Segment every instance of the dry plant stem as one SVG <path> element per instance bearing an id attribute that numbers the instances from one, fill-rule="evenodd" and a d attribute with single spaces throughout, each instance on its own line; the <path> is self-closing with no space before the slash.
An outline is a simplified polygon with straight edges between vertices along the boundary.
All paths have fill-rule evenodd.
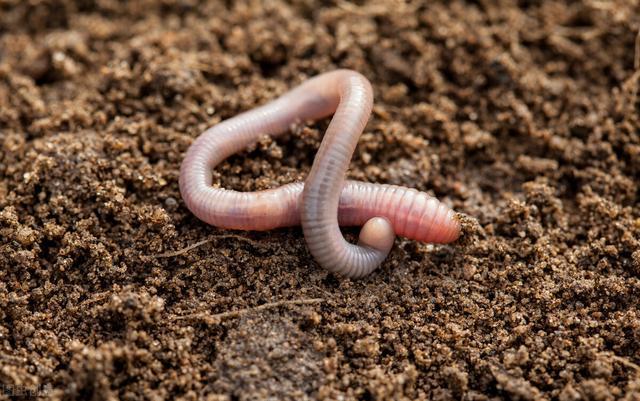
<path id="1" fill-rule="evenodd" d="M 428 194 L 404 187 L 374 184 L 344 180 L 349 161 L 370 114 L 372 103 L 372 90 L 368 81 L 359 73 L 348 70 L 337 70 L 314 77 L 269 103 L 222 122 L 209 129 L 197 138 L 189 149 L 181 166 L 180 190 L 187 207 L 201 220 L 221 228 L 252 230 L 264 230 L 301 224 L 311 253 L 324 268 L 349 277 L 361 277 L 373 271 L 384 259 L 392 246 L 395 234 L 425 242 L 447 243 L 456 239 L 460 232 L 460 225 L 451 209 Z M 295 183 L 268 190 L 246 193 L 211 187 L 213 168 L 226 158 L 254 143 L 265 133 L 274 136 L 285 132 L 295 123 L 323 118 L 336 112 L 325 135 L 306 183 Z M 340 233 L 339 225 L 363 225 L 358 247 L 347 243 Z"/>
<path id="2" fill-rule="evenodd" d="M 179 316 L 176 317 L 172 320 L 199 319 L 209 324 L 216 324 L 227 318 L 233 318 L 245 315 L 251 313 L 284 306 L 307 305 L 316 304 L 324 302 L 324 299 L 320 298 L 311 298 L 313 299 L 289 300 L 272 302 L 250 308 L 224 312 L 216 314 L 199 313 Z"/>
<path id="3" fill-rule="evenodd" d="M 146 258 L 154 259 L 163 258 L 167 258 L 172 257 L 179 256 L 208 243 L 213 241 L 217 239 L 233 239 L 247 243 L 251 245 L 258 246 L 258 243 L 248 238 L 243 237 L 239 235 L 229 234 L 223 235 L 216 235 L 204 240 L 199 241 L 193 244 L 179 250 L 175 251 L 171 251 L 159 254 L 151 255 L 145 255 Z"/>

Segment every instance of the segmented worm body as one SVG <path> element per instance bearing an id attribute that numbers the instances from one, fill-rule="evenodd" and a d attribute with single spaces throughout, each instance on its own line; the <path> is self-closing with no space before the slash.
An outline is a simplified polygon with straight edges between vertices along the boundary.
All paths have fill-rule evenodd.
<path id="1" fill-rule="evenodd" d="M 447 243 L 456 239 L 460 232 L 460 226 L 452 210 L 428 194 L 400 186 L 373 184 L 344 179 L 353 151 L 371 113 L 373 95 L 369 81 L 359 73 L 348 70 L 337 70 L 314 77 L 269 103 L 224 121 L 210 128 L 197 138 L 188 150 L 180 171 L 180 191 L 187 206 L 199 219 L 220 228 L 251 230 L 265 230 L 301 224 L 306 241 L 311 253 L 322 267 L 349 277 L 362 277 L 377 268 L 390 251 L 396 234 L 423 242 Z M 334 114 L 305 183 L 292 183 L 273 189 L 247 193 L 216 188 L 211 185 L 213 168 L 226 158 L 256 142 L 263 134 L 276 135 L 286 132 L 295 123 L 322 118 Z M 341 234 L 339 225 L 362 226 L 358 245 L 349 244 Z"/>

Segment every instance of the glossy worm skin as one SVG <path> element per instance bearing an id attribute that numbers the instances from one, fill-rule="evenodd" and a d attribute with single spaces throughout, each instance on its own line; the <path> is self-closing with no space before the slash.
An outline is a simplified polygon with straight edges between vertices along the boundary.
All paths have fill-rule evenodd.
<path id="1" fill-rule="evenodd" d="M 180 192 L 187 206 L 199 219 L 220 228 L 251 230 L 264 230 L 301 224 L 310 252 L 323 268 L 353 278 L 365 276 L 377 268 L 390 251 L 396 234 L 423 242 L 447 243 L 456 239 L 460 232 L 460 225 L 452 210 L 428 194 L 404 187 L 343 180 L 351 158 L 371 111 L 373 94 L 369 81 L 359 73 L 348 70 L 336 70 L 310 79 L 271 102 L 224 121 L 210 128 L 197 138 L 188 150 L 181 167 L 180 178 Z M 288 131 L 293 124 L 325 117 L 334 114 L 305 183 L 292 183 L 273 189 L 247 193 L 215 188 L 211 186 L 213 168 L 229 156 L 244 149 L 266 134 L 274 136 Z M 338 225 L 363 225 L 357 245 L 349 244 L 342 236 Z"/>

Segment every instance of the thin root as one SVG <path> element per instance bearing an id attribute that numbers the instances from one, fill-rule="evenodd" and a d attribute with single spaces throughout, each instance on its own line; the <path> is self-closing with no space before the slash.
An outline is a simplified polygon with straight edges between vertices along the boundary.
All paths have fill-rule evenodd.
<path id="1" fill-rule="evenodd" d="M 202 240 L 179 250 L 153 255 L 146 255 L 145 257 L 154 259 L 161 258 L 165 258 L 179 256 L 184 254 L 194 249 L 213 241 L 217 239 L 235 239 L 253 245 L 251 246 L 262 247 L 264 246 L 248 238 L 233 234 L 227 234 L 225 235 L 216 235 L 204 240 Z"/>
<path id="2" fill-rule="evenodd" d="M 179 316 L 173 318 L 174 321 L 191 319 L 200 320 L 208 324 L 218 324 L 226 319 L 235 318 L 255 312 L 271 309 L 283 306 L 304 305 L 318 304 L 324 302 L 324 299 L 320 298 L 316 298 L 312 299 L 288 300 L 274 302 L 261 305 L 255 307 L 229 311 L 211 315 L 207 313 L 198 313 Z"/>

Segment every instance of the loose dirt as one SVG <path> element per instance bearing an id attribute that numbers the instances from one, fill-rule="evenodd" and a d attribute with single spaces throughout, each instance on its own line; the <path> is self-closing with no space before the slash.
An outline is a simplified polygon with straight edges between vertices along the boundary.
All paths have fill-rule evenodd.
<path id="1" fill-rule="evenodd" d="M 636 400 L 640 398 L 640 186 L 640 50 L 635 49 L 640 23 L 640 4 L 637 0 L 527 1 L 514 0 L 329 2 L 322 8 L 312 1 L 82 0 L 0 1 L 0 397 L 43 395 L 53 399 L 196 399 L 223 400 L 281 399 L 372 400 L 403 399 Z M 197 134 L 219 121 L 272 99 L 306 78 L 339 67 L 355 69 L 371 79 L 376 95 L 374 112 L 351 163 L 350 178 L 409 186 L 428 191 L 464 214 L 464 237 L 449 246 L 434 246 L 398 239 L 390 257 L 376 273 L 355 282 L 322 271 L 309 255 L 299 227 L 262 233 L 223 231 L 201 223 L 183 206 L 178 189 L 178 170 L 184 153 Z M 231 158 L 216 170 L 213 184 L 249 192 L 305 179 L 328 121 L 296 127 L 285 139 L 269 140 Z M 358 230 L 346 229 L 352 241 Z"/>

